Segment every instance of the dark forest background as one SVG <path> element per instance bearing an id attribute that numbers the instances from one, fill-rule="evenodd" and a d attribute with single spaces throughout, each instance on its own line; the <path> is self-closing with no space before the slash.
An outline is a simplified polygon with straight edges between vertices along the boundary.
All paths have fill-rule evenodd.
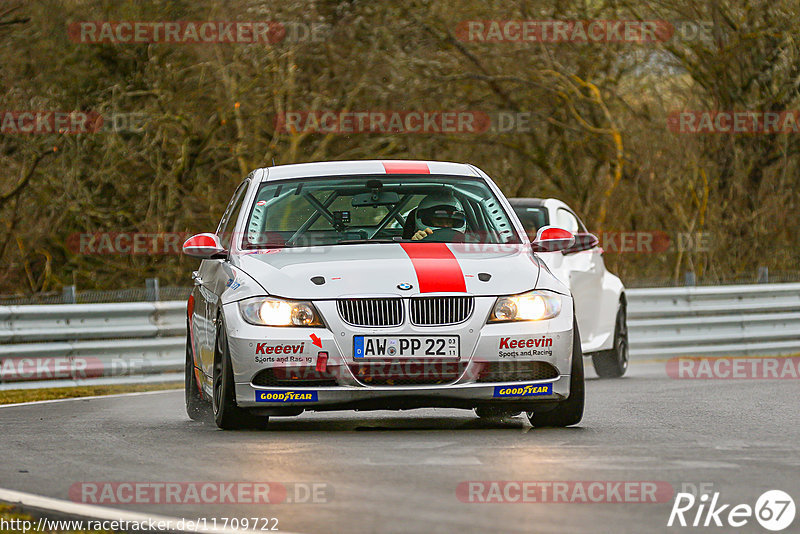
<path id="1" fill-rule="evenodd" d="M 158 276 L 163 284 L 185 285 L 197 261 L 176 255 L 100 255 L 75 253 L 69 237 L 81 232 L 212 232 L 235 186 L 254 168 L 276 164 L 336 159 L 433 159 L 472 162 L 492 176 L 509 196 L 558 197 L 573 206 L 592 231 L 665 231 L 674 241 L 669 250 L 655 254 L 607 252 L 606 265 L 625 280 L 647 279 L 680 282 L 688 270 L 705 280 L 723 280 L 752 275 L 762 265 L 777 273 L 799 271 L 800 134 L 688 134 L 671 131 L 666 120 L 676 110 L 733 110 L 780 111 L 800 109 L 800 7 L 795 0 L 562 1 L 408 0 L 402 2 L 261 0 L 128 2 L 101 0 L 3 1 L 0 5 L 0 110 L 79 110 L 108 116 L 136 116 L 136 127 L 81 134 L 0 134 L 0 294 L 31 294 L 57 290 L 64 285 L 95 289 L 141 286 L 144 278 Z M 440 134 L 362 133 L 347 135 L 276 131 L 275 115 L 289 110 L 467 110 L 525 112 L 533 117 L 528 131 Z M 289 21 L 325 29 L 324 38 L 261 44 L 91 44 L 72 42 L 67 31 L 71 22 L 100 20 Z M 643 20 L 669 21 L 675 32 L 657 43 L 479 43 L 458 39 L 459 22 L 478 19 Z M 705 235 L 703 247 L 678 247 L 676 235 Z"/>

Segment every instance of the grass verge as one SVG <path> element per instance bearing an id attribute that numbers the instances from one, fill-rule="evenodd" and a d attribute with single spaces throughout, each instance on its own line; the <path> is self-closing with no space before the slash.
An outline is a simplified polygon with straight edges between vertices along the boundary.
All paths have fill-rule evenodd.
<path id="1" fill-rule="evenodd" d="M 35 531 L 39 518 L 25 513 L 16 505 L 0 502 L 0 534 L 18 534 L 31 534 Z M 113 534 L 113 531 L 97 531 L 75 530 L 59 530 L 57 534 Z"/>
<path id="2" fill-rule="evenodd" d="M 105 395 L 139 392 L 155 391 L 182 388 L 183 382 L 172 382 L 153 384 L 108 385 L 50 388 L 23 390 L 14 390 L 0 391 L 0 405 L 26 402 Z"/>

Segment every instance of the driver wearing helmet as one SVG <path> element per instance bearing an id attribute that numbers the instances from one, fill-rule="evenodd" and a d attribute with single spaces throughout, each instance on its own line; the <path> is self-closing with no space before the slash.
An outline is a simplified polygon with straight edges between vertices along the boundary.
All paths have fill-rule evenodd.
<path id="1" fill-rule="evenodd" d="M 416 230 L 411 239 L 416 240 L 422 240 L 427 239 L 431 241 L 452 242 L 464 241 L 464 233 L 466 229 L 466 220 L 461 202 L 450 193 L 431 193 L 424 198 L 416 209 L 415 217 L 416 223 Z"/>

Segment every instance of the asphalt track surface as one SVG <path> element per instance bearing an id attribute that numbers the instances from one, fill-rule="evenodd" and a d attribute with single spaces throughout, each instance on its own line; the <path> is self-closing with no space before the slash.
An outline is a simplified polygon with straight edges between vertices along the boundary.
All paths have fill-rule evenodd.
<path id="1" fill-rule="evenodd" d="M 675 493 L 688 484 L 720 492 L 720 502 L 755 504 L 757 497 L 770 488 L 786 491 L 800 504 L 800 380 L 680 380 L 667 377 L 663 363 L 633 363 L 626 379 L 598 381 L 588 369 L 586 415 L 578 428 L 534 430 L 522 416 L 494 422 L 477 419 L 471 411 L 437 409 L 399 412 L 312 412 L 293 418 L 273 418 L 267 431 L 224 432 L 211 425 L 190 421 L 184 413 L 182 391 L 0 408 L 0 487 L 68 500 L 72 484 L 96 481 L 165 482 L 236 481 L 328 484 L 330 502 L 301 504 L 116 504 L 112 507 L 183 518 L 275 517 L 280 531 L 307 532 L 698 532 L 767 532 L 752 517 L 744 528 L 666 528 L 673 497 L 658 503 L 472 503 L 460 501 L 456 489 L 464 481 L 659 481 L 669 483 Z M 784 532 L 800 531 L 800 517 Z"/>

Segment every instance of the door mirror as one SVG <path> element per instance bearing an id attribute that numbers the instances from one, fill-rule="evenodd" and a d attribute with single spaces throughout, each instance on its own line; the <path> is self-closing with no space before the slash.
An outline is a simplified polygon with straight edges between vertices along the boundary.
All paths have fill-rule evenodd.
<path id="1" fill-rule="evenodd" d="M 532 243 L 534 252 L 550 252 L 563 251 L 573 246 L 575 242 L 575 236 L 570 232 L 564 229 L 552 226 L 546 226 L 539 229 L 535 239 Z"/>
<path id="2" fill-rule="evenodd" d="M 599 239 L 596 235 L 589 233 L 578 233 L 574 235 L 575 239 L 575 243 L 570 247 L 562 251 L 563 254 L 568 254 L 591 249 L 599 244 Z"/>
<path id="3" fill-rule="evenodd" d="M 223 258 L 227 255 L 227 251 L 223 247 L 218 236 L 212 233 L 201 233 L 191 237 L 184 242 L 182 249 L 184 254 L 194 257 L 204 259 L 219 259 Z"/>

